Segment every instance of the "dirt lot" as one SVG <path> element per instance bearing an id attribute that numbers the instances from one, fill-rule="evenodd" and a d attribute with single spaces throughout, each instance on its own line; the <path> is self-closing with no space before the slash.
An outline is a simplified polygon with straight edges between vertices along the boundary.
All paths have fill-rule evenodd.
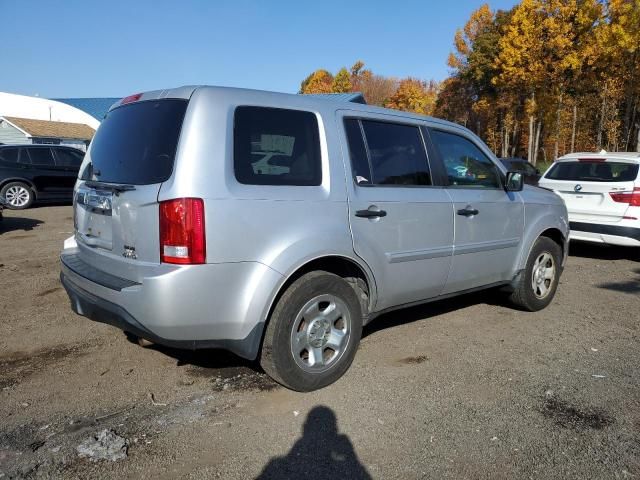
<path id="1" fill-rule="evenodd" d="M 225 353 L 213 351 L 191 353 L 159 348 L 142 348 L 128 340 L 122 332 L 72 314 L 58 279 L 58 251 L 72 229 L 71 207 L 55 206 L 7 213 L 0 231 L 0 478 L 302 478 L 588 478 L 640 478 L 640 251 L 574 245 L 555 300 L 547 310 L 533 314 L 516 311 L 501 304 L 498 295 L 486 292 L 388 314 L 367 327 L 355 363 L 343 379 L 322 391 L 306 394 L 293 393 L 271 382 L 256 366 Z M 106 428 L 128 441 L 128 457 L 117 461 L 93 461 L 78 456 L 77 445 Z"/>

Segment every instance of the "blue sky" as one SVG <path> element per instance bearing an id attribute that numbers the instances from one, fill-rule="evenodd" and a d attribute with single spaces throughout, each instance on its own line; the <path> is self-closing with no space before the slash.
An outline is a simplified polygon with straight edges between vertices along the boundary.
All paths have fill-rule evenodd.
<path id="1" fill-rule="evenodd" d="M 452 47 L 454 33 L 483 2 L 479 0 L 316 1 L 312 2 L 242 0 L 230 1 L 124 1 L 70 0 L 64 1 L 0 0 L 3 45 L 0 54 L 0 91 L 48 97 L 124 96 L 134 92 L 189 84 L 208 84 L 296 92 L 302 79 L 317 67 L 334 71 L 361 58 L 375 73 L 400 77 L 409 76 L 440 80 L 447 76 L 446 58 Z M 489 0 L 492 9 L 509 8 L 515 4 L 515 0 Z"/>

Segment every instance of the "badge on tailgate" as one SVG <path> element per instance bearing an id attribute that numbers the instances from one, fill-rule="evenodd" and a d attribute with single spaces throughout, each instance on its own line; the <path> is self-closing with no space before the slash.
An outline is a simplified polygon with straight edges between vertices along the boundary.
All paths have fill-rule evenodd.
<path id="1" fill-rule="evenodd" d="M 111 212 L 112 206 L 112 196 L 111 192 L 102 192 L 90 190 L 82 192 L 78 195 L 78 203 L 92 209 L 99 210 L 105 213 Z"/>

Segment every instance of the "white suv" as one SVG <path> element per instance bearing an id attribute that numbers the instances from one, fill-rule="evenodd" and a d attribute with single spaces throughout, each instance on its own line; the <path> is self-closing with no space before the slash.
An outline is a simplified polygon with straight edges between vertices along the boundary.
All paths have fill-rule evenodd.
<path id="1" fill-rule="evenodd" d="M 571 231 L 569 239 L 625 246 L 640 246 L 640 153 L 574 153 L 560 158 L 540 179 L 539 186 L 552 190 L 564 199 L 568 211 Z"/>

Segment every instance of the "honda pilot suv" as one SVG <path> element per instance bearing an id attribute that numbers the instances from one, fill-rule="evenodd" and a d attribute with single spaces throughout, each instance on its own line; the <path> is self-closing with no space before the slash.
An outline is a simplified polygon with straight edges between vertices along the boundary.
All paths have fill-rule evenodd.
<path id="1" fill-rule="evenodd" d="M 61 280 L 77 313 L 155 343 L 187 349 L 224 348 L 248 359 L 258 359 L 268 375 L 293 390 L 310 391 L 333 383 L 348 369 L 356 352 L 363 326 L 384 312 L 489 287 L 503 287 L 517 307 L 534 312 L 547 306 L 554 296 L 566 258 L 569 229 L 565 205 L 555 193 L 523 185 L 521 173 L 507 171 L 484 144 L 467 129 L 442 120 L 339 100 L 220 87 L 184 87 L 132 95 L 113 106 L 97 131 L 81 167 L 74 198 L 75 235 L 66 241 L 61 256 Z"/>

